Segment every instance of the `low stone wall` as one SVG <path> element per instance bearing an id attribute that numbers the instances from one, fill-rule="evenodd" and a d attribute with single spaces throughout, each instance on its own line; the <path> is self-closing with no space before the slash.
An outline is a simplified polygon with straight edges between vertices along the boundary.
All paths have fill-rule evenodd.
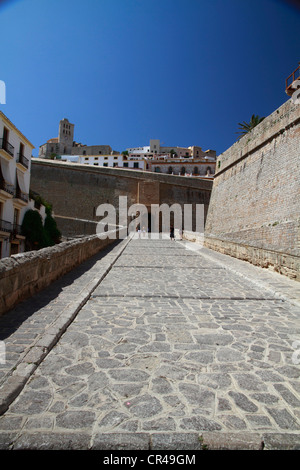
<path id="1" fill-rule="evenodd" d="M 204 246 L 208 248 L 251 263 L 257 266 L 271 269 L 292 279 L 300 281 L 300 261 L 299 257 L 273 250 L 268 250 L 231 241 L 223 240 L 212 237 L 205 236 Z"/>
<path id="2" fill-rule="evenodd" d="M 184 239 L 192 242 L 196 242 L 198 244 L 202 246 L 204 246 L 204 233 L 195 232 L 189 231 L 184 230 L 182 237 Z M 176 238 L 180 238 L 180 236 L 179 232 L 175 231 Z"/>
<path id="3" fill-rule="evenodd" d="M 108 238 L 102 240 L 96 235 L 94 235 L 63 242 L 55 246 L 19 254 L 0 260 L 0 315 L 11 309 L 20 302 L 28 298 L 49 285 L 56 280 L 116 240 Z"/>

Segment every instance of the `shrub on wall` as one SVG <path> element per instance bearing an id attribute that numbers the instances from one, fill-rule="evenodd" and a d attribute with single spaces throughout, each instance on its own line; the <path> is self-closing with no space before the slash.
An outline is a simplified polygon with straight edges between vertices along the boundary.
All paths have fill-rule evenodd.
<path id="1" fill-rule="evenodd" d="M 52 210 L 46 207 L 46 216 L 44 226 L 44 230 L 49 240 L 49 245 L 53 245 L 59 243 L 60 241 L 61 236 L 61 232 L 58 230 L 57 225 L 55 220 L 52 216 Z"/>
<path id="2" fill-rule="evenodd" d="M 39 212 L 35 210 L 30 209 L 25 213 L 21 227 L 22 231 L 22 235 L 26 236 L 26 242 L 25 242 L 27 250 L 32 250 L 39 249 L 47 245 L 46 237 L 44 231 L 43 223 L 42 218 Z"/>
<path id="3" fill-rule="evenodd" d="M 26 250 L 35 250 L 49 246 L 52 246 L 60 242 L 61 234 L 57 227 L 56 221 L 52 216 L 52 206 L 48 203 L 38 194 L 31 192 L 30 197 L 35 200 L 36 206 L 39 207 L 43 204 L 45 206 L 46 216 L 44 225 L 40 213 L 36 210 L 30 209 L 25 213 L 22 224 L 22 233 L 26 238 Z"/>

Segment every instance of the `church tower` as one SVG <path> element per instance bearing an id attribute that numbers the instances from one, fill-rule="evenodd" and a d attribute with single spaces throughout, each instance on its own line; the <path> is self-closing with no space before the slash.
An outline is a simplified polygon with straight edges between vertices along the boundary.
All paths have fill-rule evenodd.
<path id="1" fill-rule="evenodd" d="M 58 142 L 64 145 L 68 149 L 73 146 L 74 134 L 74 124 L 72 124 L 68 121 L 69 120 L 65 118 L 59 122 L 59 127 Z"/>

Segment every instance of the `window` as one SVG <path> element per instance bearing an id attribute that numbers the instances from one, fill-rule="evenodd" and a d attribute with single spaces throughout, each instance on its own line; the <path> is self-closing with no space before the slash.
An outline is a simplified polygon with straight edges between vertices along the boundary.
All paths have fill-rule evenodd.
<path id="1" fill-rule="evenodd" d="M 134 162 L 133 167 L 135 168 L 139 168 L 139 163 L 138 162 Z"/>
<path id="2" fill-rule="evenodd" d="M 10 255 L 18 254 L 19 252 L 19 243 L 11 243 L 10 248 Z"/>
<path id="3" fill-rule="evenodd" d="M 83 154 L 84 155 L 86 155 L 86 151 L 84 149 Z"/>
<path id="4" fill-rule="evenodd" d="M 19 216 L 20 212 L 18 209 L 14 209 L 14 219 L 13 223 L 14 225 L 18 225 L 19 220 Z"/>
<path id="5" fill-rule="evenodd" d="M 8 139 L 9 131 L 8 129 L 4 127 L 3 132 L 3 142 L 6 143 L 7 143 Z"/>
<path id="6" fill-rule="evenodd" d="M 103 165 L 103 167 L 108 167 L 108 163 L 106 162 L 104 162 Z"/>
<path id="7" fill-rule="evenodd" d="M 128 167 L 128 162 L 123 162 L 123 167 Z"/>

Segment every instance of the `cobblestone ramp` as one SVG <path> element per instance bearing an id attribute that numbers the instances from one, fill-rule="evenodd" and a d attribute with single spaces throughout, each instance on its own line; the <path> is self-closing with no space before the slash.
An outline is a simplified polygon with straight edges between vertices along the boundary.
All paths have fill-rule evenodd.
<path id="1" fill-rule="evenodd" d="M 254 277 L 242 275 L 220 262 L 220 256 L 208 250 L 191 251 L 183 241 L 135 239 L 122 242 L 117 255 L 104 257 L 86 273 L 88 283 L 94 282 L 93 291 L 73 317 L 67 328 L 32 373 L 24 388 L 0 418 L 0 444 L 3 449 L 112 449 L 197 450 L 202 448 L 219 449 L 300 449 L 300 369 L 296 347 L 300 338 L 299 306 L 279 297 L 273 289 L 262 288 Z M 49 331 L 46 320 L 54 305 L 50 302 L 36 312 L 31 334 L 40 332 L 40 321 L 43 325 L 44 337 Z M 10 344 L 12 358 L 19 357 L 18 345 L 26 333 L 21 324 L 14 334 L 18 340 Z M 106 269 L 102 277 L 94 275 L 105 263 Z M 66 288 L 64 296 L 75 296 L 74 290 Z M 294 292 L 298 287 L 291 281 Z"/>

